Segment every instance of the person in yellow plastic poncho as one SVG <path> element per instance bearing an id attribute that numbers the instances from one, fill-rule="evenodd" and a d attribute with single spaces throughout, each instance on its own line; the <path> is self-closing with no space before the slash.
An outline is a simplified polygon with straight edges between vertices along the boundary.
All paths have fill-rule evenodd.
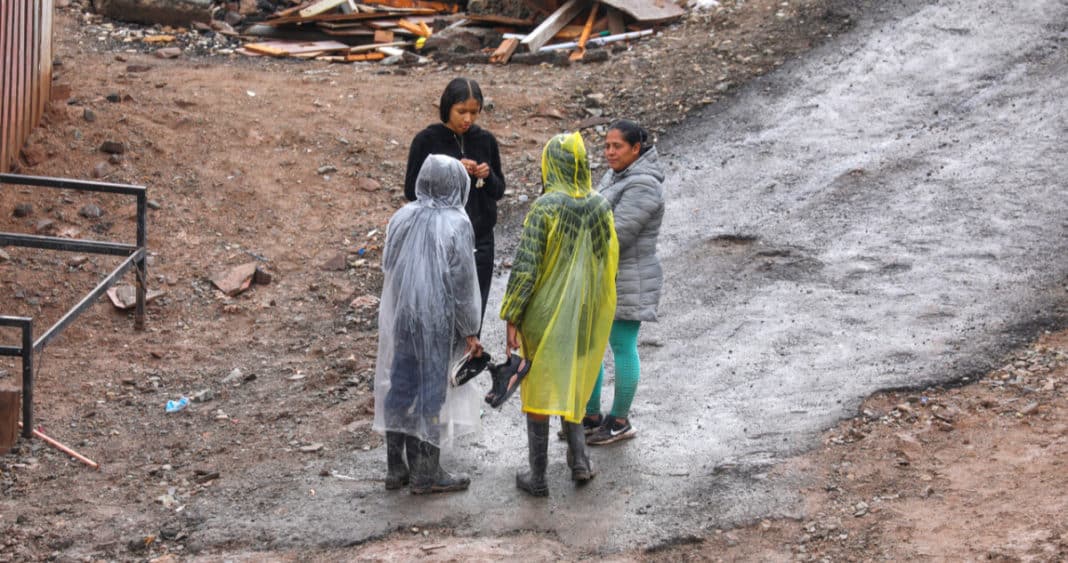
<path id="1" fill-rule="evenodd" d="M 615 279 L 618 260 L 618 245 L 609 201 L 591 189 L 591 177 L 585 146 L 580 134 L 558 134 L 547 143 L 542 154 L 543 194 L 533 203 L 527 215 L 501 309 L 501 318 L 507 322 L 507 352 L 518 349 L 531 365 L 521 385 L 522 410 L 526 413 L 530 471 L 516 475 L 517 487 L 535 496 L 548 496 L 546 477 L 549 416 L 562 416 L 568 443 L 568 463 L 574 480 L 581 483 L 593 478 L 593 472 L 585 447 L 585 436 L 581 421 L 598 374 L 607 343 L 616 305 Z"/>

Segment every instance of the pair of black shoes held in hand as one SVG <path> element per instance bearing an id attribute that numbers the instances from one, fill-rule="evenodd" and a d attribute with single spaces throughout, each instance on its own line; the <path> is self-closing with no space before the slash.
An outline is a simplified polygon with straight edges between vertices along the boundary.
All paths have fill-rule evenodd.
<path id="1" fill-rule="evenodd" d="M 484 370 L 488 369 L 492 379 L 492 387 L 485 397 L 485 402 L 494 408 L 498 408 L 506 402 L 519 387 L 523 379 L 529 371 L 530 367 L 529 361 L 515 354 L 510 354 L 505 362 L 498 364 L 492 364 L 492 359 L 489 353 L 483 351 L 482 355 L 469 358 L 458 368 L 455 378 L 455 385 L 459 386 L 464 384 L 472 379 Z"/>

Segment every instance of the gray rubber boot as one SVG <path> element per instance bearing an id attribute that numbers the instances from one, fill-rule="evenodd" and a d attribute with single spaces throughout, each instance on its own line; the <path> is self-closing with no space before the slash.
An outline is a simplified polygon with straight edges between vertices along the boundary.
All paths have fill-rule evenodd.
<path id="1" fill-rule="evenodd" d="M 548 450 L 549 421 L 537 422 L 527 418 L 527 425 L 528 447 L 530 470 L 516 475 L 516 484 L 518 488 L 533 496 L 548 496 L 549 492 L 546 477 L 546 473 L 548 461 Z"/>
<path id="2" fill-rule="evenodd" d="M 424 494 L 463 491 L 469 487 L 470 479 L 465 475 L 461 474 L 454 476 L 443 470 L 440 466 L 440 449 L 426 441 L 419 441 L 419 457 L 418 470 L 414 471 L 409 489 L 412 494 Z"/>
<path id="3" fill-rule="evenodd" d="M 564 430 L 568 444 L 567 457 L 567 462 L 572 474 L 572 480 L 582 485 L 596 476 L 586 450 L 586 437 L 583 425 L 563 421 Z"/>
<path id="4" fill-rule="evenodd" d="M 387 474 L 385 480 L 385 488 L 388 490 L 395 490 L 403 487 L 409 484 L 410 476 L 409 468 L 405 461 L 404 455 L 405 445 L 405 433 L 386 431 L 387 459 Z"/>

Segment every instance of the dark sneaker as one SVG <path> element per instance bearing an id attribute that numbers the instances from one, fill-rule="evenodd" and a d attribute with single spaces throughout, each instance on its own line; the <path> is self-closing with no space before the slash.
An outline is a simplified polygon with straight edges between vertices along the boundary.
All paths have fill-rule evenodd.
<path id="1" fill-rule="evenodd" d="M 601 425 L 604 418 L 603 415 L 585 415 L 582 420 L 582 423 L 585 435 L 588 437 L 595 433 Z M 562 440 L 566 440 L 566 435 L 563 429 L 562 429 L 557 432 L 558 439 Z"/>
<path id="2" fill-rule="evenodd" d="M 622 422 L 609 416 L 603 425 L 598 428 L 594 433 L 587 438 L 587 444 L 592 446 L 609 444 L 623 440 L 631 439 L 635 437 L 637 433 L 635 429 L 630 425 L 629 421 Z"/>

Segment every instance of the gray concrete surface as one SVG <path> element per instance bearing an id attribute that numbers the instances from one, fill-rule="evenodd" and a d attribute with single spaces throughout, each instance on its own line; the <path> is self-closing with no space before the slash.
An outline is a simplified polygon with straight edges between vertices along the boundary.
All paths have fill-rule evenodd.
<path id="1" fill-rule="evenodd" d="M 1064 155 L 1068 82 L 1068 1 L 945 0 L 885 2 L 859 13 L 857 29 L 749 86 L 661 140 L 670 167 L 667 185 L 670 198 L 661 247 L 667 276 L 661 323 L 642 327 L 643 378 L 632 416 L 640 436 L 631 442 L 592 451 L 600 474 L 589 487 L 576 490 L 567 479 L 563 441 L 550 445 L 551 498 L 528 499 L 514 488 L 514 471 L 526 465 L 525 431 L 517 400 L 486 415 L 483 439 L 446 456 L 450 466 L 472 472 L 475 482 L 468 493 L 425 499 L 380 491 L 385 453 L 375 450 L 313 463 L 292 475 L 277 475 L 277 491 L 218 491 L 233 498 L 233 512 L 203 514 L 208 521 L 226 519 L 225 538 L 205 533 L 205 541 L 261 537 L 262 547 L 351 545 L 404 525 L 446 525 L 468 534 L 505 533 L 519 529 L 547 530 L 574 547 L 606 551 L 646 546 L 769 515 L 802 516 L 798 492 L 808 475 L 768 473 L 780 461 L 817 445 L 818 433 L 855 412 L 861 400 L 877 390 L 959 380 L 993 367 L 1007 347 L 1049 323 L 1061 323 L 1053 304 L 1064 298 L 1068 165 Z M 491 322 L 483 338 L 492 353 L 504 347 L 500 324 Z M 325 466 L 356 477 L 356 482 L 317 476 Z M 491 300 L 491 312 L 498 305 L 505 277 L 500 277 Z"/>

